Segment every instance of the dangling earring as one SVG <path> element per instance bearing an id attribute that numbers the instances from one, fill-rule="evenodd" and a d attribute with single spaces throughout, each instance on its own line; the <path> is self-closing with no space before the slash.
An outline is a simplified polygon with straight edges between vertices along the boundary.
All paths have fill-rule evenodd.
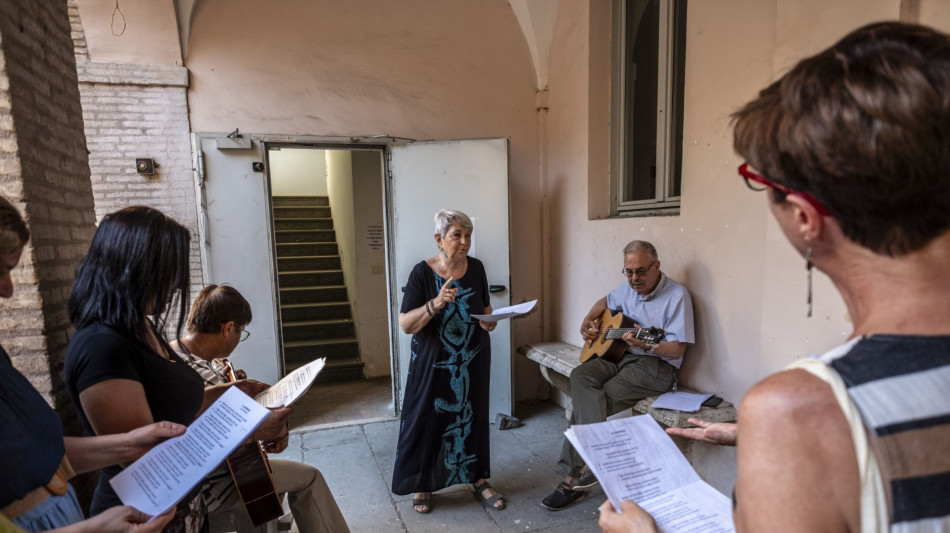
<path id="1" fill-rule="evenodd" d="M 812 257 L 812 247 L 810 244 L 805 253 L 807 276 L 807 297 L 806 301 L 807 305 L 807 310 L 806 317 L 812 317 L 812 278 L 813 264 L 811 259 Z"/>
<path id="2" fill-rule="evenodd" d="M 447 258 L 448 257 L 446 253 L 445 254 L 444 249 L 440 249 L 442 257 L 445 258 Z"/>

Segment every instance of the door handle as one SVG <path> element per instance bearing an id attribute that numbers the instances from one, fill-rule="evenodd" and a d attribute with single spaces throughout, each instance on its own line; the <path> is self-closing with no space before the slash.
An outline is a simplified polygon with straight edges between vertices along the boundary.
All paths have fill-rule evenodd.
<path id="1" fill-rule="evenodd" d="M 489 288 L 489 292 L 492 293 L 503 292 L 506 290 L 506 286 L 502 285 L 490 285 Z"/>

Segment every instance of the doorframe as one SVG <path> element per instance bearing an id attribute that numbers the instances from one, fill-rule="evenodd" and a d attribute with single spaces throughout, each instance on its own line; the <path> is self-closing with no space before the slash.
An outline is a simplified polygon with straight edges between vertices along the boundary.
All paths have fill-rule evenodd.
<path id="1" fill-rule="evenodd" d="M 391 397 L 393 402 L 394 416 L 399 416 L 400 410 L 398 399 L 402 386 L 399 382 L 400 368 L 398 341 L 399 331 L 398 321 L 394 320 L 391 311 L 398 302 L 400 296 L 394 293 L 393 275 L 394 261 L 391 239 L 391 229 L 393 225 L 391 151 L 392 144 L 416 142 L 412 139 L 379 135 L 363 137 L 339 137 L 306 135 L 254 134 L 241 134 L 241 137 L 260 143 L 260 157 L 264 165 L 263 171 L 267 196 L 265 203 L 268 214 L 270 253 L 273 259 L 272 284 L 273 302 L 277 324 L 277 346 L 280 356 L 278 364 L 278 375 L 283 378 L 284 370 L 282 327 L 280 314 L 276 264 L 276 242 L 273 236 L 273 208 L 271 194 L 271 180 L 269 154 L 269 147 L 287 147 L 329 150 L 370 151 L 380 152 L 383 157 L 383 172 L 380 177 L 383 181 L 383 240 L 386 263 L 385 267 L 389 329 L 389 345 L 391 377 Z M 210 275 L 210 264 L 206 248 L 208 244 L 206 210 L 201 207 L 207 204 L 203 189 L 204 169 L 203 159 L 196 140 L 226 136 L 227 132 L 192 132 L 192 148 L 194 159 L 196 196 L 199 203 L 198 223 L 201 242 L 200 250 L 203 282 L 207 285 Z"/>

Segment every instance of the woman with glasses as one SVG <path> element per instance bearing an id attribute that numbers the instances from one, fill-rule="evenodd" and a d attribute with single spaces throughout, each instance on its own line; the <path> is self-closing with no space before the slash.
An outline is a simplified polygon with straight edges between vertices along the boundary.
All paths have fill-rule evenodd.
<path id="1" fill-rule="evenodd" d="M 233 370 L 227 359 L 240 342 L 248 338 L 247 324 L 252 320 L 251 306 L 235 287 L 211 284 L 201 289 L 192 306 L 187 321 L 185 336 L 171 344 L 178 354 L 201 375 L 208 389 L 226 387 L 234 378 L 252 396 L 266 389 L 267 385 L 248 379 L 243 370 Z M 274 486 L 278 494 L 288 493 L 290 508 L 299 531 L 317 533 L 347 533 L 349 529 L 321 472 L 310 465 L 286 460 L 270 459 Z M 203 491 L 209 513 L 232 511 L 245 512 L 227 464 L 223 464 L 208 476 Z M 275 410 L 267 422 L 253 434 L 252 438 L 265 442 L 264 448 L 269 453 L 281 453 L 287 446 L 286 419 L 293 410 L 288 407 Z M 273 424 L 279 423 L 283 433 L 275 438 Z"/>
<path id="2" fill-rule="evenodd" d="M 476 497 L 482 504 L 500 510 L 506 507 L 505 499 L 487 483 L 490 473 L 489 423 L 488 403 L 491 354 L 489 332 L 494 330 L 496 323 L 473 319 L 470 314 L 491 314 L 487 276 L 483 264 L 477 259 L 468 255 L 472 242 L 473 224 L 469 217 L 460 211 L 442 210 L 435 215 L 435 241 L 439 250 L 437 255 L 421 261 L 413 268 L 405 288 L 399 318 L 400 327 L 405 333 L 413 335 L 411 345 L 412 354 L 405 391 L 392 485 L 392 492 L 401 495 L 416 493 L 413 501 L 414 511 L 425 514 L 432 511 L 431 492 L 456 484 L 471 483 Z"/>
<path id="3" fill-rule="evenodd" d="M 853 328 L 848 341 L 816 358 L 802 359 L 751 388 L 740 407 L 738 425 L 716 424 L 675 433 L 713 442 L 738 445 L 738 478 L 735 488 L 735 520 L 737 531 L 841 532 L 950 531 L 950 348 L 950 37 L 922 26 L 888 22 L 861 27 L 818 55 L 805 59 L 735 114 L 735 150 L 749 162 L 739 169 L 744 178 L 768 189 L 768 205 L 784 234 L 811 271 L 812 266 L 827 274 L 845 301 Z M 653 531 L 652 519 L 632 502 L 624 502 L 620 515 L 604 504 L 600 525 L 606 531 Z"/>

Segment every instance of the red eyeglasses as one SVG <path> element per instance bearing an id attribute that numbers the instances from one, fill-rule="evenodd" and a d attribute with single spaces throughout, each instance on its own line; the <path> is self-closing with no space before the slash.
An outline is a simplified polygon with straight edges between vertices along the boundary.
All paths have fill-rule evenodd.
<path id="1" fill-rule="evenodd" d="M 805 192 L 795 190 L 774 182 L 764 177 L 749 170 L 747 162 L 738 167 L 738 172 L 743 178 L 746 184 L 751 190 L 758 191 L 763 191 L 767 188 L 775 189 L 787 195 L 797 195 L 801 197 L 814 207 L 822 216 L 831 216 L 827 210 L 819 201 L 809 194 Z M 755 187 L 750 181 L 764 186 L 766 187 Z"/>

